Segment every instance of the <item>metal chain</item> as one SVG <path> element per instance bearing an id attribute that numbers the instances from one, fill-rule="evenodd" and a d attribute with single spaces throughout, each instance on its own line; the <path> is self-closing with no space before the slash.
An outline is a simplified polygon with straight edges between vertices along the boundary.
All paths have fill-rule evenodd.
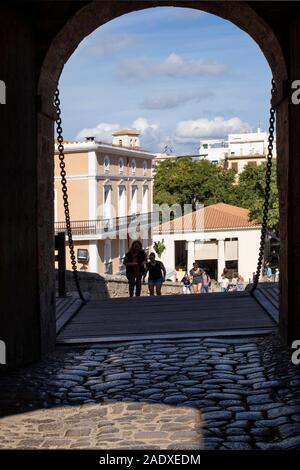
<path id="1" fill-rule="evenodd" d="M 275 109 L 272 104 L 272 98 L 274 94 L 275 90 L 275 82 L 273 78 L 272 81 L 271 95 L 270 108 L 269 126 L 268 145 L 268 149 L 266 169 L 266 174 L 265 189 L 263 211 L 262 229 L 261 230 L 260 244 L 258 260 L 257 268 L 251 292 L 253 293 L 257 287 L 258 283 L 261 273 L 262 264 L 264 255 L 265 243 L 268 221 L 269 208 L 269 204 L 271 188 L 271 182 L 272 164 L 273 152 L 274 132 L 275 128 L 274 126 L 275 120 Z"/>
<path id="2" fill-rule="evenodd" d="M 54 104 L 56 108 L 56 117 L 58 149 L 58 154 L 60 162 L 60 172 L 62 188 L 64 208 L 66 227 L 68 238 L 72 270 L 77 291 L 81 300 L 85 302 L 85 300 L 80 287 L 77 269 L 76 258 L 75 256 L 74 245 L 72 234 L 70 215 L 69 206 L 67 184 L 65 166 L 64 141 L 62 133 L 62 125 L 60 102 L 59 94 L 59 90 L 57 87 L 55 94 Z"/>

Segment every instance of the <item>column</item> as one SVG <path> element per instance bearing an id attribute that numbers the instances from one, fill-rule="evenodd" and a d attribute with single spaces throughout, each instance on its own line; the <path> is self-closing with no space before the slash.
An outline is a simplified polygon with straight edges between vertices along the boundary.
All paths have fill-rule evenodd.
<path id="1" fill-rule="evenodd" d="M 189 271 L 193 266 L 193 264 L 195 260 L 195 242 L 194 240 L 192 241 L 187 241 L 187 270 Z"/>
<path id="2" fill-rule="evenodd" d="M 98 256 L 99 258 L 98 249 L 98 240 L 90 240 L 89 243 L 89 272 L 98 273 Z"/>
<path id="3" fill-rule="evenodd" d="M 96 177 L 97 173 L 97 156 L 95 151 L 89 151 L 88 154 L 88 181 L 89 203 L 89 212 L 88 216 L 89 220 L 93 220 L 97 219 L 98 214 L 97 213 L 97 181 Z"/>
<path id="4" fill-rule="evenodd" d="M 225 240 L 223 239 L 218 239 L 218 282 L 220 282 L 222 278 L 221 279 L 221 275 L 225 266 Z"/>

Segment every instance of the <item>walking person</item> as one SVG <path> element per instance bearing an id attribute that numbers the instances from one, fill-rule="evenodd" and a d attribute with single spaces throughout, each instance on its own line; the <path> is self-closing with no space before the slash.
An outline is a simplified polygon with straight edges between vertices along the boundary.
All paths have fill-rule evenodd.
<path id="1" fill-rule="evenodd" d="M 229 283 L 230 283 L 228 278 L 227 278 L 225 274 L 222 274 L 222 278 L 220 284 L 221 293 L 222 292 L 227 292 L 229 288 Z"/>
<path id="2" fill-rule="evenodd" d="M 128 280 L 129 286 L 129 296 L 132 297 L 134 296 L 134 290 L 136 296 L 140 296 L 141 292 L 141 287 L 142 277 L 145 273 L 145 266 L 147 258 L 146 252 L 142 249 L 142 244 L 139 240 L 135 240 L 132 244 L 129 250 L 125 256 L 124 263 L 123 263 L 126 267 L 126 276 Z"/>
<path id="3" fill-rule="evenodd" d="M 238 273 L 235 272 L 233 275 L 230 285 L 230 291 L 237 291 L 238 277 Z"/>
<path id="4" fill-rule="evenodd" d="M 202 289 L 202 270 L 199 266 L 197 262 L 195 262 L 193 263 L 193 267 L 190 271 L 190 275 L 192 278 L 192 284 L 193 292 L 196 294 L 200 294 Z"/>
<path id="5" fill-rule="evenodd" d="M 209 289 L 209 288 L 211 285 L 211 279 L 209 275 L 205 270 L 203 270 L 202 275 L 202 292 L 204 293 L 208 293 Z"/>
<path id="6" fill-rule="evenodd" d="M 181 284 L 183 285 L 182 292 L 184 294 L 190 294 L 191 292 L 191 282 L 188 273 L 186 272 L 184 276 L 181 280 Z"/>
<path id="7" fill-rule="evenodd" d="M 148 282 L 149 292 L 150 296 L 154 296 L 154 291 L 156 288 L 156 295 L 161 296 L 161 291 L 162 283 L 165 281 L 166 271 L 164 264 L 162 262 L 155 259 L 156 257 L 155 253 L 151 252 L 149 256 L 149 261 L 146 265 L 146 270 L 144 276 L 144 280 L 148 272 L 149 273 L 148 278 Z"/>
<path id="8" fill-rule="evenodd" d="M 243 276 L 239 274 L 237 284 L 237 291 L 243 291 L 244 289 L 244 280 Z"/>

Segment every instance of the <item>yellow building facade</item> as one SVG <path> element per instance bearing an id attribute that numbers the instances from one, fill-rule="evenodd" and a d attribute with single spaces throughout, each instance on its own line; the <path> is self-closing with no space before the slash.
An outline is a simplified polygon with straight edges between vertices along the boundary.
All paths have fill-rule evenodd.
<path id="1" fill-rule="evenodd" d="M 98 142 L 93 138 L 88 138 L 83 142 L 65 142 L 65 158 L 70 212 L 75 250 L 79 270 L 84 270 L 90 272 L 116 274 L 123 272 L 123 259 L 128 248 L 133 239 L 140 239 L 147 251 L 152 244 L 150 222 L 151 218 L 153 190 L 152 160 L 156 156 L 140 148 L 138 132 L 132 129 L 124 129 L 113 135 L 113 144 Z M 55 203 L 55 233 L 65 231 L 64 210 L 60 176 L 60 170 L 57 146 L 55 152 L 55 174 L 54 181 Z M 67 256 L 67 270 L 71 267 Z"/>

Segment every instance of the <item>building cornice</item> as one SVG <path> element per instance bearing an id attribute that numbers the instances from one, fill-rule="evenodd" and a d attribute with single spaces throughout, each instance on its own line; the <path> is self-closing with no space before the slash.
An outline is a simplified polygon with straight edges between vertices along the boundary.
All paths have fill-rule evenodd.
<path id="1" fill-rule="evenodd" d="M 195 234 L 208 233 L 212 233 L 217 232 L 215 233 L 225 232 L 246 231 L 262 230 L 261 229 L 261 225 L 256 225 L 258 226 L 246 227 L 222 228 L 216 228 L 214 229 L 210 228 L 204 229 L 200 231 L 192 230 L 184 230 L 186 229 L 178 230 L 164 230 L 162 231 L 158 229 L 154 228 L 153 230 L 153 234 L 158 235 L 163 235 L 184 234 L 189 234 L 193 233 Z M 170 225 L 172 222 L 171 220 Z"/>
<path id="2" fill-rule="evenodd" d="M 149 152 L 141 150 L 126 148 L 128 147 L 115 146 L 107 144 L 103 144 L 95 142 L 73 142 L 69 143 L 65 143 L 64 146 L 65 154 L 71 153 L 94 152 L 106 152 L 104 153 L 117 156 L 130 157 L 142 158 L 152 160 L 155 158 L 155 155 Z M 55 144 L 55 155 L 58 155 L 58 151 L 57 144 Z"/>
<path id="3" fill-rule="evenodd" d="M 123 182 L 136 180 L 141 181 L 146 181 L 150 182 L 154 179 L 153 178 L 152 176 L 147 177 L 143 176 L 129 176 L 119 175 L 121 176 L 113 175 L 88 175 L 84 174 L 86 175 L 74 175 L 66 176 L 67 181 L 68 180 L 82 180 L 95 179 L 98 181 L 104 181 L 108 179 L 114 181 L 116 181 Z M 54 176 L 55 181 L 60 181 L 62 177 L 58 176 Z"/>

